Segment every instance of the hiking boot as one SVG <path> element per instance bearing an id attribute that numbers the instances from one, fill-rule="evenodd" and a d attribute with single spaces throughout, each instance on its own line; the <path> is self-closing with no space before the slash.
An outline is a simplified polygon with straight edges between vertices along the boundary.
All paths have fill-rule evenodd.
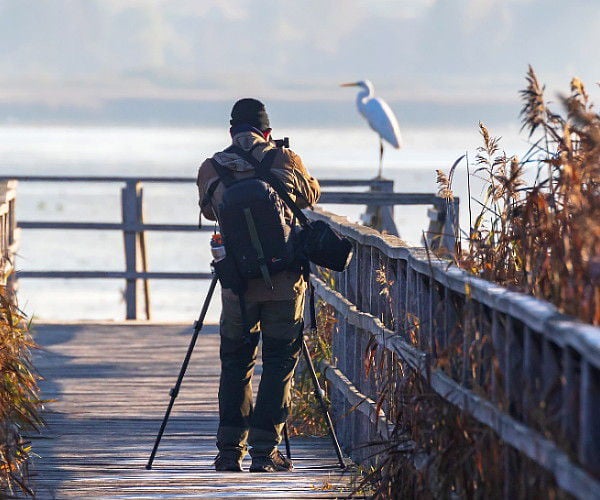
<path id="1" fill-rule="evenodd" d="M 216 457 L 214 462 L 215 470 L 221 472 L 242 472 L 243 470 L 241 466 L 241 458 L 236 458 L 229 456 L 218 454 Z"/>
<path id="2" fill-rule="evenodd" d="M 250 472 L 266 472 L 289 471 L 293 470 L 293 465 L 292 461 L 285 457 L 279 450 L 275 449 L 269 456 L 257 456 L 252 458 L 252 462 L 250 468 Z"/>

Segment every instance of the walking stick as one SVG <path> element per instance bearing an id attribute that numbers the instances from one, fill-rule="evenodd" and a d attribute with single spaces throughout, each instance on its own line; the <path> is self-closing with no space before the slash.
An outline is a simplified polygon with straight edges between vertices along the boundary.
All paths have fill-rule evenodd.
<path id="1" fill-rule="evenodd" d="M 198 320 L 194 324 L 194 331 L 176 383 L 174 387 L 170 389 L 169 393 L 171 398 L 160 428 L 152 451 L 145 469 L 151 470 L 155 456 L 175 401 L 177 397 L 194 348 L 200 331 L 202 329 L 204 320 L 213 294 L 218 280 L 216 274 L 212 280 Z"/>

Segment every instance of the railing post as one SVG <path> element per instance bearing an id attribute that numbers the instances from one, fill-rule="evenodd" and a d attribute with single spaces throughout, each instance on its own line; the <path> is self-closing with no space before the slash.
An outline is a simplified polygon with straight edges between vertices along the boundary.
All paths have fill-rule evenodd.
<path id="1" fill-rule="evenodd" d="M 15 206 L 17 181 L 13 180 L 5 180 L 0 182 L 0 203 L 1 207 L 0 212 L 1 226 L 1 254 L 0 258 L 1 264 L 1 281 L 7 288 L 13 299 L 17 286 L 14 261 L 18 246 L 18 231 L 16 227 Z"/>
<path id="2" fill-rule="evenodd" d="M 600 432 L 597 422 L 600 406 L 600 382 L 597 369 L 585 360 L 581 365 L 580 398 L 580 421 L 579 452 L 578 454 L 580 462 L 595 475 L 600 475 Z"/>
<path id="3" fill-rule="evenodd" d="M 448 255 L 454 255 L 455 251 L 455 246 L 459 236 L 459 199 L 455 198 L 451 200 L 447 200 L 443 198 L 437 198 L 433 208 L 428 209 L 428 216 L 430 220 L 429 227 L 425 236 L 427 246 L 433 250 L 437 250 L 444 249 Z"/>
<path id="4" fill-rule="evenodd" d="M 125 188 L 122 189 L 122 219 L 124 226 L 124 244 L 126 272 L 134 274 L 137 270 L 137 234 L 134 227 L 138 219 L 138 195 L 139 183 L 132 180 L 127 180 Z M 128 276 L 126 279 L 125 296 L 126 306 L 126 320 L 137 319 L 137 277 Z"/>
<path id="5" fill-rule="evenodd" d="M 382 232 L 386 232 L 395 236 L 399 235 L 397 228 L 394 221 L 394 205 L 387 205 L 383 206 L 373 205 L 367 205 L 365 213 L 361 215 L 361 219 L 365 224 Z M 377 178 L 374 183 L 370 185 L 370 192 L 375 192 L 394 193 L 394 182 L 390 180 L 386 180 Z"/>
<path id="6" fill-rule="evenodd" d="M 141 264 L 143 272 L 148 272 L 148 260 L 147 256 L 145 232 L 141 229 L 138 234 L 139 247 L 140 249 Z M 144 277 L 143 282 L 145 313 L 147 321 L 151 319 L 150 288 L 148 279 Z M 139 186 L 136 193 L 137 199 L 137 215 L 136 220 L 140 225 L 144 223 L 143 206 L 143 188 Z"/>

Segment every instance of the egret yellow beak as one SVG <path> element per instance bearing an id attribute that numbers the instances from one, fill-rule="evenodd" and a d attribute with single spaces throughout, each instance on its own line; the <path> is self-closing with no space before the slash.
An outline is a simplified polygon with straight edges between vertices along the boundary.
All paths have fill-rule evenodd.
<path id="1" fill-rule="evenodd" d="M 354 82 L 350 83 L 344 83 L 340 84 L 340 87 L 347 87 L 358 86 L 358 84 L 357 82 Z"/>

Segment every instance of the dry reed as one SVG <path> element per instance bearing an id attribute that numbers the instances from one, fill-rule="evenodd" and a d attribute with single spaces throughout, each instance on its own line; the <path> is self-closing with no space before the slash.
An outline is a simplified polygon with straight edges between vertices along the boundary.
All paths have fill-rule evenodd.
<path id="1" fill-rule="evenodd" d="M 594 112 L 583 84 L 577 79 L 572 79 L 570 95 L 561 99 L 565 109 L 564 116 L 556 113 L 545 103 L 543 87 L 530 67 L 527 77 L 527 88 L 520 93 L 525 100 L 521 114 L 524 128 L 534 143 L 522 160 L 502 152 L 499 141 L 480 123 L 483 145 L 478 148 L 474 175 L 484 179 L 486 185 L 483 200 L 474 200 L 476 208 L 462 251 L 457 256 L 458 264 L 475 275 L 552 302 L 563 312 L 593 324 L 600 324 L 600 116 Z M 552 474 L 507 445 L 491 430 L 444 400 L 432 390 L 425 378 L 396 357 L 394 369 L 379 374 L 378 401 L 395 427 L 390 441 L 370 443 L 374 450 L 370 461 L 377 465 L 364 475 L 361 486 L 373 488 L 375 498 L 571 498 L 558 488 Z M 576 460 L 569 443 L 555 429 L 557 412 L 551 403 L 556 386 L 543 395 L 539 390 L 539 380 L 529 380 L 522 388 L 524 400 L 530 401 L 529 407 L 515 405 L 503 392 L 503 374 L 491 335 L 491 311 L 469 298 L 468 290 L 466 296 L 452 294 L 445 299 L 445 310 L 434 310 L 435 321 L 442 323 L 452 316 L 454 325 L 428 349 L 436 355 L 433 366 L 553 440 Z M 421 349 L 421 319 L 405 312 L 398 320 L 402 322 L 403 338 Z M 437 171 L 439 195 L 451 200 L 453 174 Z M 375 371 L 383 364 L 368 348 L 365 357 L 369 370 Z M 393 281 L 382 267 L 380 283 L 384 297 Z M 535 178 L 528 187 L 525 178 Z M 397 326 L 387 321 L 389 329 Z"/>
<path id="2" fill-rule="evenodd" d="M 41 403 L 39 399 L 37 382 L 38 378 L 31 362 L 30 351 L 35 345 L 28 332 L 28 326 L 22 314 L 9 298 L 6 288 L 1 286 L 0 294 L 0 494 L 12 495 L 19 491 L 29 495 L 34 495 L 28 486 L 27 465 L 32 454 L 30 444 L 23 436 L 24 432 L 38 429 L 43 424 L 39 413 Z"/>
<path id="3" fill-rule="evenodd" d="M 459 265 L 481 277 L 530 294 L 553 303 L 563 312 L 595 325 L 600 325 L 600 115 L 595 113 L 584 86 L 578 78 L 572 78 L 570 95 L 561 98 L 565 111 L 562 115 L 552 111 L 545 101 L 543 88 L 530 66 L 527 76 L 527 88 L 520 93 L 525 101 L 521 112 L 522 126 L 534 143 L 523 160 L 505 154 L 500 148 L 498 139 L 492 137 L 484 124 L 479 125 L 484 144 L 478 150 L 475 175 L 482 177 L 487 186 L 483 200 L 477 202 L 480 208 L 469 231 L 467 245 L 458 257 Z M 445 176 L 437 174 L 441 192 L 451 195 L 451 187 Z M 525 186 L 524 173 L 531 170 L 536 175 L 532 185 Z"/>
<path id="4" fill-rule="evenodd" d="M 292 390 L 292 411 L 289 423 L 291 435 L 305 435 L 322 436 L 327 434 L 327 427 L 319 404 L 314 393 L 314 386 L 305 361 L 301 356 L 294 378 Z M 330 361 L 332 356 L 332 336 L 335 330 L 336 320 L 333 308 L 320 300 L 315 304 L 316 314 L 316 329 L 310 328 L 305 328 L 304 334 L 320 385 L 326 392 L 327 388 L 326 378 L 320 368 L 320 361 Z M 320 277 L 325 280 L 333 286 L 333 276 L 323 270 Z"/>

